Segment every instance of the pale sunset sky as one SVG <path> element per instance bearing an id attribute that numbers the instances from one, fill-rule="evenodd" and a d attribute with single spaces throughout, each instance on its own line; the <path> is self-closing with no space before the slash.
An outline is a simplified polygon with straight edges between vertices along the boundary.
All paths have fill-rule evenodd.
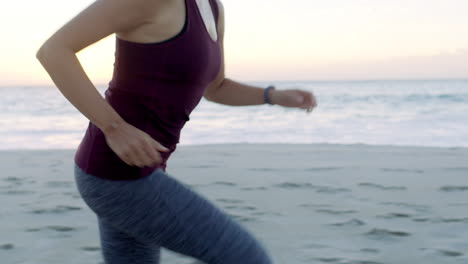
<path id="1" fill-rule="evenodd" d="M 324 1 L 304 0 L 222 0 L 225 8 L 226 25 L 225 32 L 225 60 L 227 77 L 241 81 L 308 80 L 402 79 L 468 78 L 468 0 L 328 0 Z M 2 28 L 2 40 L 0 44 L 0 85 L 43 85 L 53 84 L 50 78 L 35 57 L 36 51 L 45 40 L 65 23 L 94 1 L 88 0 L 75 1 L 43 0 L 29 1 L 3 1 L 0 21 Z M 107 84 L 111 78 L 114 59 L 115 35 L 113 34 L 77 53 L 86 72 L 95 84 Z"/>

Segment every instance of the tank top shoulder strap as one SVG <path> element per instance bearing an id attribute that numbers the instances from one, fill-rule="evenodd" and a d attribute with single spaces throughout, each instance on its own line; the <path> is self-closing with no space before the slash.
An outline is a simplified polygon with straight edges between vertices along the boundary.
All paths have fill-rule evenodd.
<path id="1" fill-rule="evenodd" d="M 211 8 L 215 18 L 216 24 L 216 25 L 218 24 L 219 12 L 219 8 L 217 2 L 219 0 L 209 0 Z"/>

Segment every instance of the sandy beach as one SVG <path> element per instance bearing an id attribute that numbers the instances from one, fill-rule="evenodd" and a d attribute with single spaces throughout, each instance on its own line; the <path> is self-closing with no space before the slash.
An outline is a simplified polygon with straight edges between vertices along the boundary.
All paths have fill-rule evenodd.
<path id="1" fill-rule="evenodd" d="M 182 181 L 231 215 L 254 233 L 265 244 L 276 264 L 319 263 L 347 264 L 468 263 L 468 148 L 409 147 L 353 145 L 308 144 L 215 144 L 217 145 L 179 146 L 168 162 L 167 173 Z M 0 249 L 1 263 L 10 264 L 102 263 L 95 216 L 78 194 L 72 174 L 74 149 L 64 150 L 0 150 L 0 198 L 3 204 L 0 210 Z M 162 253 L 161 263 L 185 264 L 195 260 L 164 249 Z"/>

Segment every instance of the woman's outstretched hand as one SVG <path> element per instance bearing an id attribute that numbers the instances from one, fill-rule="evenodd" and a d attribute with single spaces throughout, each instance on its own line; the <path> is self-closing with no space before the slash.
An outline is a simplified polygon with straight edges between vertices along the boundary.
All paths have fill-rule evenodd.
<path id="1" fill-rule="evenodd" d="M 105 139 L 110 148 L 126 163 L 129 165 L 141 167 L 156 165 L 162 163 L 162 157 L 158 151 L 166 152 L 170 150 L 165 147 L 143 131 L 126 122 L 122 122 L 117 128 L 105 133 Z"/>
<path id="2" fill-rule="evenodd" d="M 270 99 L 272 103 L 278 105 L 286 107 L 292 107 L 296 108 L 307 109 L 307 113 L 310 113 L 317 105 L 317 101 L 314 95 L 310 92 L 297 89 L 290 89 L 288 90 L 272 90 L 270 95 Z"/>

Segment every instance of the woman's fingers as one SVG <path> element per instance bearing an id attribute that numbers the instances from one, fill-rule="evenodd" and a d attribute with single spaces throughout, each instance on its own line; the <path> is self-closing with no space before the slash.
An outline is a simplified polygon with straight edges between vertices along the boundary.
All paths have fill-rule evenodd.
<path id="1" fill-rule="evenodd" d="M 123 123 L 118 130 L 113 133 L 106 134 L 106 142 L 108 145 L 120 159 L 130 166 L 136 166 L 140 167 L 156 165 L 162 162 L 162 157 L 158 151 L 171 151 L 155 140 L 148 134 L 141 130 L 127 123 Z"/>
<path id="2" fill-rule="evenodd" d="M 137 163 L 139 167 L 150 166 L 154 164 L 155 162 L 154 158 L 152 156 L 148 155 L 146 148 L 148 148 L 147 144 L 143 144 L 136 150 L 136 154 L 138 158 L 138 163 Z"/>
<path id="3" fill-rule="evenodd" d="M 135 151 L 136 165 L 140 167 L 147 166 L 151 166 L 159 164 L 162 162 L 162 158 L 160 154 L 156 149 L 161 148 L 161 144 L 151 138 L 150 139 L 146 141 L 142 141 L 141 145 L 136 148 Z"/>
<path id="4" fill-rule="evenodd" d="M 157 141 L 153 140 L 153 141 L 155 144 L 155 148 L 160 151 L 166 152 L 170 151 L 170 149 L 164 146 Z"/>
<path id="5" fill-rule="evenodd" d="M 123 152 L 125 153 L 122 153 L 118 155 L 126 164 L 131 165 L 133 166 L 134 164 L 132 161 L 132 159 L 130 155 L 131 154 L 127 152 Z"/>
<path id="6" fill-rule="evenodd" d="M 123 158 L 124 161 L 129 165 L 134 166 L 138 166 L 139 162 L 138 160 L 138 156 L 135 153 L 135 152 L 130 149 L 129 149 L 125 151 L 120 155 L 121 159 Z"/>
<path id="7" fill-rule="evenodd" d="M 124 161 L 128 164 L 134 166 L 142 167 L 146 166 L 150 166 L 158 164 L 162 161 L 160 154 L 155 150 L 150 140 L 140 140 L 128 146 L 129 148 L 125 154 L 124 152 Z"/>
<path id="8" fill-rule="evenodd" d="M 145 159 L 146 154 L 141 152 L 143 151 L 141 147 L 134 145 L 130 145 L 129 155 L 131 158 L 132 163 L 136 166 L 141 167 L 143 167 L 145 162 L 147 162 Z"/>
<path id="9" fill-rule="evenodd" d="M 306 109 L 312 108 L 316 106 L 316 101 L 312 93 L 300 90 L 296 90 L 303 96 L 304 99 L 302 103 L 297 107 L 301 108 Z"/>
<path id="10" fill-rule="evenodd" d="M 311 107 L 311 101 L 310 96 L 306 94 L 305 96 L 304 94 L 304 98 L 305 98 L 303 102 L 299 107 L 300 108 L 305 108 L 303 109 Z"/>
<path id="11" fill-rule="evenodd" d="M 135 165 L 140 167 L 147 166 L 151 166 L 159 164 L 162 162 L 162 158 L 160 153 L 158 152 L 161 151 L 169 151 L 169 149 L 164 147 L 160 143 L 156 141 L 151 138 L 150 140 L 140 146 L 135 152 L 134 159 L 135 157 Z"/>
<path id="12" fill-rule="evenodd" d="M 146 165 L 148 166 L 152 166 L 150 165 L 158 164 L 162 162 L 162 159 L 160 154 L 157 150 L 154 142 L 157 142 L 153 140 L 152 139 L 149 143 L 144 146 L 144 149 L 148 158 L 150 159 L 150 163 Z"/>

